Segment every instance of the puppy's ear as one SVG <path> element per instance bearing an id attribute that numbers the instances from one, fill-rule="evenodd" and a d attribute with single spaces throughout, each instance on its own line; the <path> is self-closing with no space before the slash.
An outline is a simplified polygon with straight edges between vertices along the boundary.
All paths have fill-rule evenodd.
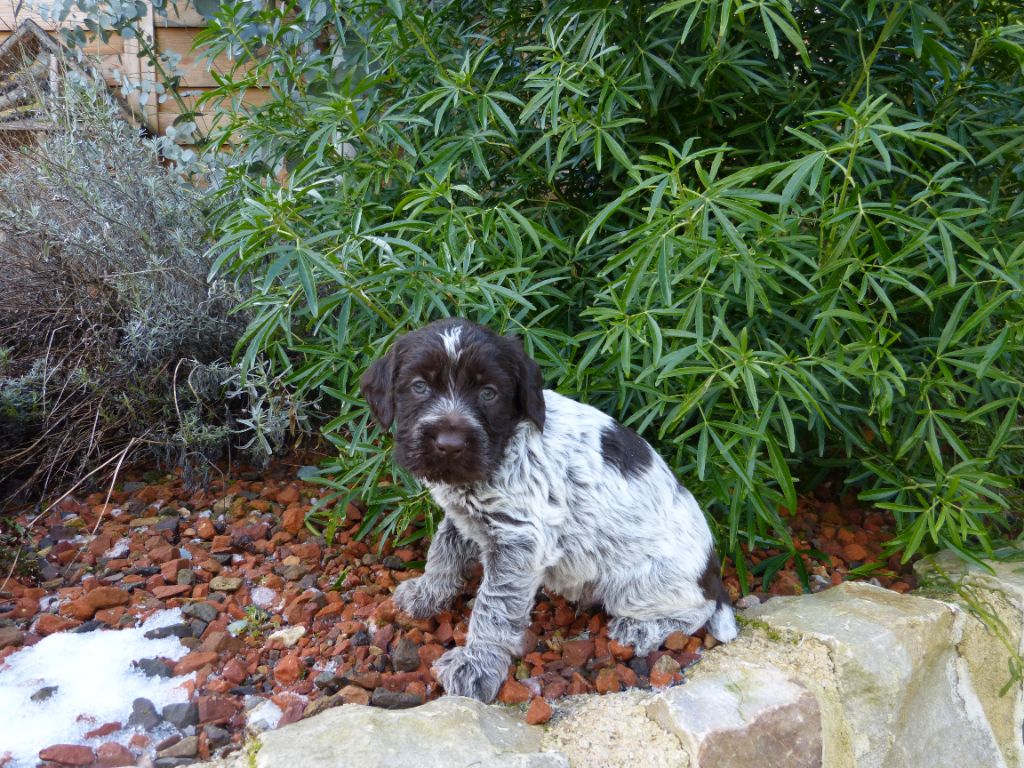
<path id="1" fill-rule="evenodd" d="M 506 335 L 505 340 L 515 366 L 516 404 L 521 414 L 533 422 L 542 432 L 545 424 L 544 384 L 540 366 L 527 355 L 519 338 Z"/>
<path id="2" fill-rule="evenodd" d="M 383 357 L 377 360 L 365 371 L 360 380 L 360 392 L 369 405 L 375 419 L 381 428 L 388 429 L 394 421 L 395 411 L 395 380 L 397 371 L 398 346 L 396 342 Z"/>

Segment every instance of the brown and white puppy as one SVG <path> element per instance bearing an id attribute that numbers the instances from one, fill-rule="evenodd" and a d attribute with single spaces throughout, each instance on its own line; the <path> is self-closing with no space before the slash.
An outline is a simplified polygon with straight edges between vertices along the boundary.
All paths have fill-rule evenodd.
<path id="1" fill-rule="evenodd" d="M 464 320 L 448 318 L 404 335 L 362 376 L 361 390 L 382 428 L 395 427 L 395 460 L 422 481 L 445 512 L 429 550 L 424 576 L 401 583 L 393 596 L 398 607 L 415 617 L 428 617 L 445 609 L 462 588 L 467 567 L 478 561 L 483 564 L 483 577 L 471 617 L 466 645 L 450 650 L 436 662 L 433 672 L 448 693 L 492 701 L 506 676 L 511 656 L 519 653 L 537 590 L 543 586 L 573 600 L 602 604 L 611 617 L 609 636 L 645 655 L 674 630 L 691 633 L 707 623 L 715 638 L 727 643 L 738 631 L 722 585 L 711 533 L 698 504 L 644 439 L 598 410 L 544 389 L 539 366 L 525 354 L 520 342 Z"/>

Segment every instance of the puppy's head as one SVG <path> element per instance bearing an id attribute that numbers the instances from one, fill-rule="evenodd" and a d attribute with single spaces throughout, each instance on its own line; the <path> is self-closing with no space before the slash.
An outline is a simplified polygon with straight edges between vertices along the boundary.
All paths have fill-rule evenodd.
<path id="1" fill-rule="evenodd" d="M 400 337 L 385 355 L 371 365 L 361 378 L 360 389 L 380 426 L 388 429 L 394 422 L 396 461 L 423 480 L 457 485 L 486 480 L 501 462 L 507 442 L 520 422 L 527 419 L 543 430 L 545 414 L 542 376 L 538 365 L 526 355 L 519 339 L 499 336 L 484 327 L 458 318 L 438 321 Z"/>

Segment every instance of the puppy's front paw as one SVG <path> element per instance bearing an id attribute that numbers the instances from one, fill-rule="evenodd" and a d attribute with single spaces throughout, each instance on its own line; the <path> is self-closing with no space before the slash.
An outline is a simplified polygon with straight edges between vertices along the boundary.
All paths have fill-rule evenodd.
<path id="1" fill-rule="evenodd" d="M 432 667 L 432 672 L 447 694 L 471 697 L 486 703 L 493 701 L 507 675 L 511 656 L 500 650 L 477 644 L 452 649 L 439 658 Z"/>
<path id="2" fill-rule="evenodd" d="M 432 617 L 446 609 L 455 596 L 453 589 L 448 588 L 429 576 L 425 575 L 402 582 L 396 589 L 393 595 L 394 604 L 401 610 L 416 619 Z"/>

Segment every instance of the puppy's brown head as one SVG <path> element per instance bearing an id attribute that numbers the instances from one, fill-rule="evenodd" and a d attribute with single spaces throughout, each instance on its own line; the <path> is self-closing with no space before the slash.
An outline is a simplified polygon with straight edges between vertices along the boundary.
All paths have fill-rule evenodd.
<path id="1" fill-rule="evenodd" d="M 483 326 L 459 319 L 440 320 L 398 338 L 386 355 L 372 364 L 362 377 L 360 389 L 379 425 L 388 429 L 394 422 L 396 461 L 421 479 L 450 484 L 462 484 L 486 480 L 501 462 L 507 442 L 520 422 L 527 419 L 543 430 L 545 414 L 542 376 L 538 365 L 526 355 L 519 339 L 499 336 Z"/>

